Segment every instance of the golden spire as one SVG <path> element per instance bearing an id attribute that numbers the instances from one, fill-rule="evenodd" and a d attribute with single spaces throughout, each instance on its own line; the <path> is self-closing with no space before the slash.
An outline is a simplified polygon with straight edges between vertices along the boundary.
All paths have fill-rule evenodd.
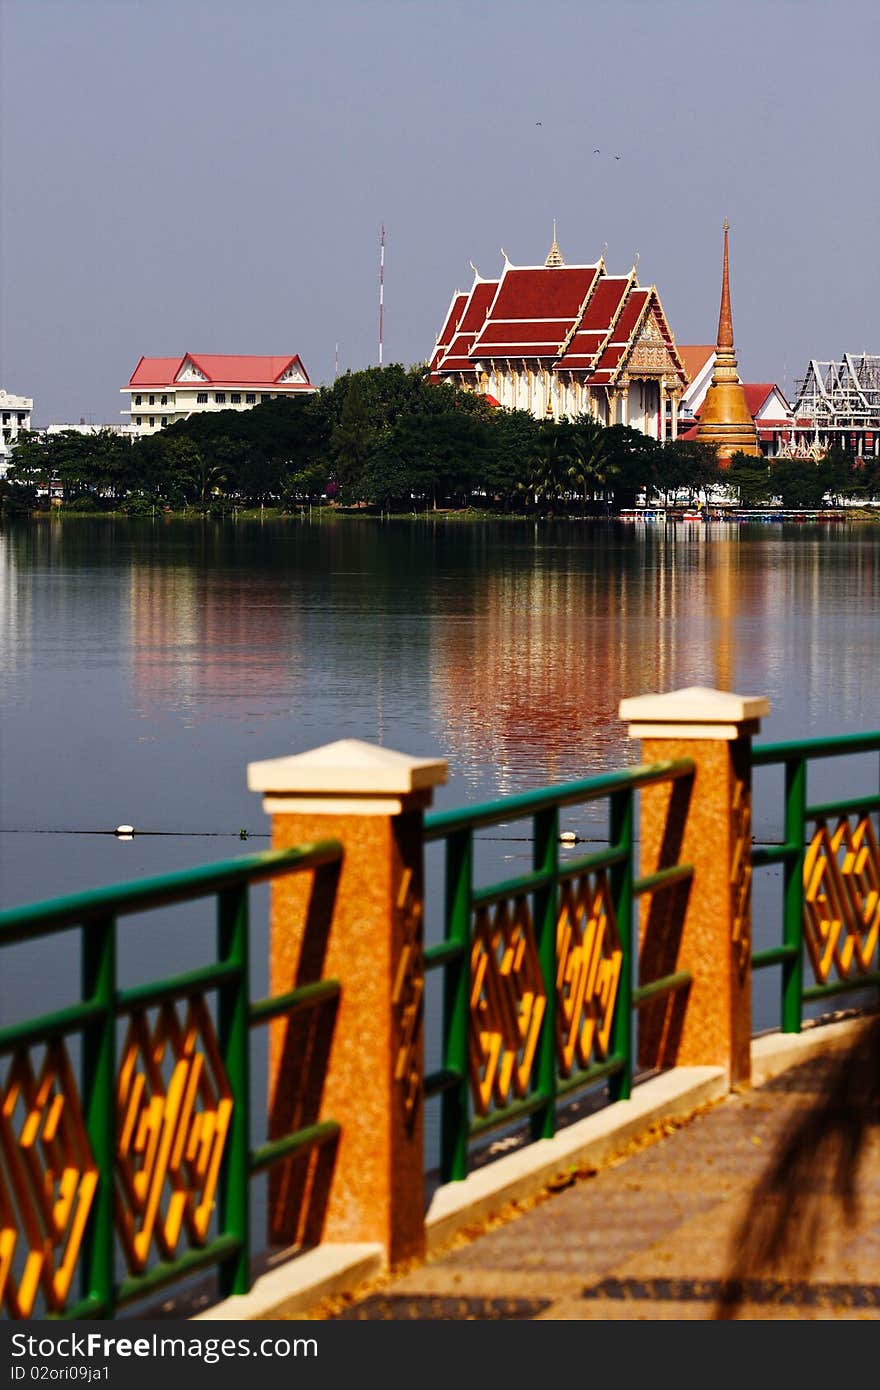
<path id="1" fill-rule="evenodd" d="M 550 268 L 564 266 L 564 261 L 557 243 L 556 230 L 556 218 L 553 221 L 553 238 L 551 247 L 545 262 L 545 267 Z"/>
<path id="2" fill-rule="evenodd" d="M 726 465 L 734 453 L 741 452 L 754 456 L 759 455 L 757 430 L 747 403 L 745 392 L 739 377 L 733 335 L 729 280 L 728 221 L 725 217 L 723 224 L 723 257 L 721 302 L 714 368 L 712 380 L 699 413 L 697 440 L 715 445 L 721 465 Z"/>
<path id="3" fill-rule="evenodd" d="M 729 223 L 726 217 L 723 223 L 723 262 L 722 291 L 717 341 L 717 347 L 732 349 L 734 345 L 729 285 L 729 264 L 728 245 Z"/>

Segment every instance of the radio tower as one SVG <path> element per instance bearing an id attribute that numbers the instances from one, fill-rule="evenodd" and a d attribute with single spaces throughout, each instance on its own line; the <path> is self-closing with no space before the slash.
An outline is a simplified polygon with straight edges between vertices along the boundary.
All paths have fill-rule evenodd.
<path id="1" fill-rule="evenodd" d="M 385 234 L 384 224 L 382 223 L 380 237 L 379 282 L 378 356 L 378 364 L 381 369 L 383 365 L 383 318 L 384 296 L 384 268 Z"/>

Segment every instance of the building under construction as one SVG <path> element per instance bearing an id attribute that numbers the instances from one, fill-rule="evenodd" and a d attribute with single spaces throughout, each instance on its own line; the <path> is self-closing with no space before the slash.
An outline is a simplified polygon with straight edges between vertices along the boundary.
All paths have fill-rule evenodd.
<path id="1" fill-rule="evenodd" d="M 833 448 L 839 448 L 854 457 L 880 458 L 880 355 L 846 354 L 838 361 L 811 360 L 803 379 L 797 382 L 797 394 L 793 404 L 791 425 L 783 428 L 779 452 L 794 457 L 820 457 Z"/>

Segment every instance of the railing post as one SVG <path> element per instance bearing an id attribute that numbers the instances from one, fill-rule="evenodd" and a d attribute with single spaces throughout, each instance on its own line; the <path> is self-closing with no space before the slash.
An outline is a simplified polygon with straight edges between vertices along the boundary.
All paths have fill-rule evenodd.
<path id="1" fill-rule="evenodd" d="M 799 1033 L 801 1028 L 803 977 L 803 945 L 806 779 L 807 759 L 801 756 L 785 762 L 785 807 L 784 838 L 786 845 L 797 845 L 797 854 L 786 860 L 784 867 L 783 900 L 783 940 L 785 945 L 796 948 L 796 953 L 782 963 L 781 1030 L 786 1033 Z"/>
<path id="2" fill-rule="evenodd" d="M 272 818 L 272 847 L 282 848 L 332 835 L 343 842 L 344 853 L 333 902 L 315 903 L 312 874 L 300 874 L 277 880 L 272 885 L 269 979 L 272 994 L 325 977 L 341 980 L 338 1010 L 327 1036 L 305 1037 L 283 1018 L 271 1026 L 269 1068 L 270 1138 L 326 1118 L 341 1124 L 339 1143 L 309 1200 L 323 1202 L 317 1235 L 328 1241 L 381 1243 L 389 1265 L 424 1253 L 423 1047 L 423 810 L 430 804 L 435 786 L 447 780 L 445 761 L 414 758 L 355 740 L 342 740 L 309 753 L 248 765 L 248 787 L 264 793 L 263 808 Z M 274 1172 L 270 1190 L 270 1238 L 275 1244 L 289 1240 L 299 1215 L 294 1208 L 303 1188 L 289 1179 L 286 1163 Z"/>
<path id="3" fill-rule="evenodd" d="M 620 979 L 614 1020 L 613 1051 L 625 1058 L 624 1068 L 609 1079 L 609 1093 L 612 1101 L 630 1099 L 633 1070 L 633 1039 L 634 1035 L 632 1011 L 633 967 L 633 938 L 632 903 L 634 816 L 634 793 L 630 790 L 612 793 L 610 800 L 609 842 L 627 850 L 624 861 L 613 866 L 610 872 L 610 882 L 622 954 Z"/>
<path id="4" fill-rule="evenodd" d="M 691 884 L 642 898 L 640 912 L 640 961 L 647 979 L 676 970 L 689 970 L 693 980 L 688 990 L 643 1006 L 639 1021 L 639 1059 L 641 1066 L 712 1065 L 725 1067 L 731 1086 L 750 1081 L 751 1009 L 751 739 L 769 708 L 768 699 L 697 687 L 627 699 L 620 703 L 620 717 L 629 721 L 629 737 L 641 739 L 643 763 L 688 757 L 696 763 L 694 777 L 643 790 L 640 819 L 640 875 L 645 876 L 679 861 L 694 865 Z"/>
<path id="5" fill-rule="evenodd" d="M 551 874 L 550 883 L 534 892 L 534 927 L 546 1000 L 536 1061 L 535 1081 L 537 1090 L 544 1100 L 543 1106 L 532 1118 L 531 1129 L 532 1139 L 553 1138 L 556 1126 L 556 989 L 557 955 L 559 810 L 555 807 L 534 817 L 533 867 Z"/>
<path id="6" fill-rule="evenodd" d="M 220 988 L 218 999 L 218 1038 L 233 1097 L 232 1117 L 222 1169 L 219 1195 L 220 1233 L 236 1235 L 240 1242 L 239 1251 L 221 1266 L 219 1274 L 221 1295 L 244 1294 L 250 1287 L 250 1175 L 249 1167 L 250 1121 L 248 888 L 244 886 L 227 890 L 219 895 L 217 931 L 218 943 L 218 961 L 238 967 L 238 975 Z"/>
<path id="7" fill-rule="evenodd" d="M 114 1197 L 116 1142 L 116 1021 L 115 1010 L 116 972 L 116 920 L 109 916 L 88 922 L 82 929 L 81 981 L 83 1001 L 102 1005 L 102 1013 L 84 1029 L 81 1066 L 81 1093 L 85 1098 L 85 1124 L 98 1173 L 98 1184 L 90 1217 L 82 1261 L 83 1297 L 97 1300 L 101 1304 L 101 1317 L 111 1317 L 115 1314 L 114 1225 Z"/>
<path id="8" fill-rule="evenodd" d="M 441 1178 L 443 1182 L 463 1180 L 467 1176 L 469 1127 L 468 1026 L 469 1009 L 471 904 L 473 864 L 473 832 L 467 830 L 451 837 L 447 844 L 445 899 L 446 939 L 462 948 L 461 956 L 446 966 L 443 993 L 443 1066 L 458 1075 L 459 1080 L 443 1092 L 441 1103 Z"/>

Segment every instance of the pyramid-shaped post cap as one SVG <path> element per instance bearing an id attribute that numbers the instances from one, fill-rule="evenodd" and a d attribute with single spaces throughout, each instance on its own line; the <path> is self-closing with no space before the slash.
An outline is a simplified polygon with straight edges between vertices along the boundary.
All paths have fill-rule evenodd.
<path id="1" fill-rule="evenodd" d="M 407 805 L 425 805 L 430 803 L 432 788 L 447 781 L 447 762 L 442 759 L 417 758 L 355 739 L 343 739 L 300 754 L 249 764 L 247 771 L 248 789 L 265 793 L 264 808 L 269 812 L 282 810 L 323 811 L 331 813 L 398 814 Z"/>
<path id="2" fill-rule="evenodd" d="M 635 738 L 677 738 L 734 739 L 745 733 L 758 732 L 760 718 L 770 713 L 770 702 L 765 696 L 744 695 L 698 686 L 669 692 L 643 695 L 622 700 L 619 706 L 620 718 L 629 721 L 629 736 Z"/>

